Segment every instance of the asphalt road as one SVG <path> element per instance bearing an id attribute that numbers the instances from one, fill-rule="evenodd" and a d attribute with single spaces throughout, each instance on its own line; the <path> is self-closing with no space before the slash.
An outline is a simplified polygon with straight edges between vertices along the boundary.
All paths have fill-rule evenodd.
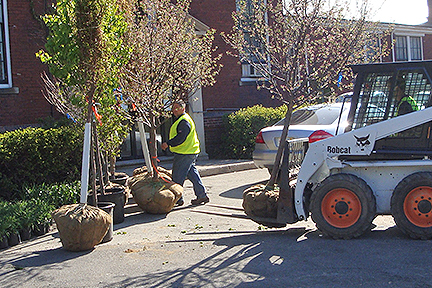
<path id="1" fill-rule="evenodd" d="M 242 190 L 254 184 L 270 178 L 266 170 L 251 170 L 206 177 L 202 178 L 209 191 L 211 203 L 196 207 L 186 206 L 178 207 L 166 215 L 150 215 L 139 211 L 128 214 L 124 222 L 114 226 L 114 238 L 109 242 L 96 246 L 94 250 L 86 252 L 69 252 L 62 249 L 58 234 L 54 232 L 0 252 L 0 287 L 432 287 L 432 277 L 430 263 L 432 256 L 431 241 L 412 240 L 406 237 L 395 227 L 391 216 L 378 216 L 375 220 L 376 228 L 358 239 L 350 240 L 334 240 L 323 237 L 310 220 L 278 229 L 267 229 L 244 217 L 241 207 Z M 186 181 L 185 199 L 187 204 L 194 198 L 190 183 Z"/>

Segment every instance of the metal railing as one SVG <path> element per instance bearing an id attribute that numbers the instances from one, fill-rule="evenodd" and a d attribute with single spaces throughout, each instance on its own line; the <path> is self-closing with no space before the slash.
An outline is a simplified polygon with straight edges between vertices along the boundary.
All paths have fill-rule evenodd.
<path id="1" fill-rule="evenodd" d="M 289 157 L 289 174 L 291 179 L 297 176 L 298 172 L 300 168 L 307 151 L 309 142 L 308 143 L 308 138 L 296 138 L 298 139 L 287 140 L 287 147 L 286 147 Z"/>

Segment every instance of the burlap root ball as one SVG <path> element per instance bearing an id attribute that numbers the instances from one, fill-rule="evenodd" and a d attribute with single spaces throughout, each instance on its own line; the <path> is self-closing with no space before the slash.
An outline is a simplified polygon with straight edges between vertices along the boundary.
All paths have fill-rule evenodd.
<path id="1" fill-rule="evenodd" d="M 277 201 L 279 197 L 279 191 L 270 190 L 266 190 L 266 186 L 262 184 L 258 184 L 251 187 L 247 189 L 243 192 L 243 206 L 245 213 L 253 219 L 253 217 L 273 218 L 277 218 Z"/>
<path id="2" fill-rule="evenodd" d="M 173 183 L 167 172 L 159 171 L 159 175 L 165 179 L 158 178 L 154 179 L 150 173 L 144 172 L 135 175 L 135 170 L 134 172 L 134 176 L 128 180 L 128 185 L 135 201 L 142 210 L 152 214 L 165 214 L 171 211 L 177 201 L 181 198 L 183 192 L 183 188 L 180 184 Z"/>
<path id="3" fill-rule="evenodd" d="M 166 169 L 162 167 L 157 167 L 159 173 L 162 177 L 172 179 L 172 175 L 171 171 Z M 142 166 L 144 167 L 136 168 L 133 172 L 133 176 L 136 176 L 140 174 L 146 174 L 148 171 L 147 166 Z M 131 180 L 132 182 L 132 179 Z"/>
<path id="4" fill-rule="evenodd" d="M 107 232 L 113 220 L 111 216 L 103 210 L 96 207 L 85 204 L 73 204 L 69 205 L 65 205 L 52 212 L 52 216 L 56 223 L 62 244 L 65 249 L 71 251 L 86 251 L 94 248 L 94 246 L 100 243 Z"/>

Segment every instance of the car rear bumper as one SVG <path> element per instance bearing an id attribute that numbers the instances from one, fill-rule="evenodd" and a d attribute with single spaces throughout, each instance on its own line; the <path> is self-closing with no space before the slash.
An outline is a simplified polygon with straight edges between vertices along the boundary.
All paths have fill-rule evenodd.
<path id="1" fill-rule="evenodd" d="M 255 165 L 259 168 L 264 168 L 271 169 L 273 166 L 277 151 L 275 150 L 259 150 L 255 149 L 253 153 L 253 160 Z"/>

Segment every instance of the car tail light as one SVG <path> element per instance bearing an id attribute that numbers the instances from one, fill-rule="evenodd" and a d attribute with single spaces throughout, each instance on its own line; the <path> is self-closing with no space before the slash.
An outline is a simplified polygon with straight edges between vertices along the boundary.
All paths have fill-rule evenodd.
<path id="1" fill-rule="evenodd" d="M 262 134 L 261 130 L 256 137 L 255 142 L 256 143 L 265 144 Z"/>
<path id="2" fill-rule="evenodd" d="M 308 137 L 309 139 L 309 143 L 311 143 L 326 139 L 331 137 L 335 137 L 333 135 L 323 130 L 318 130 L 314 132 Z"/>

